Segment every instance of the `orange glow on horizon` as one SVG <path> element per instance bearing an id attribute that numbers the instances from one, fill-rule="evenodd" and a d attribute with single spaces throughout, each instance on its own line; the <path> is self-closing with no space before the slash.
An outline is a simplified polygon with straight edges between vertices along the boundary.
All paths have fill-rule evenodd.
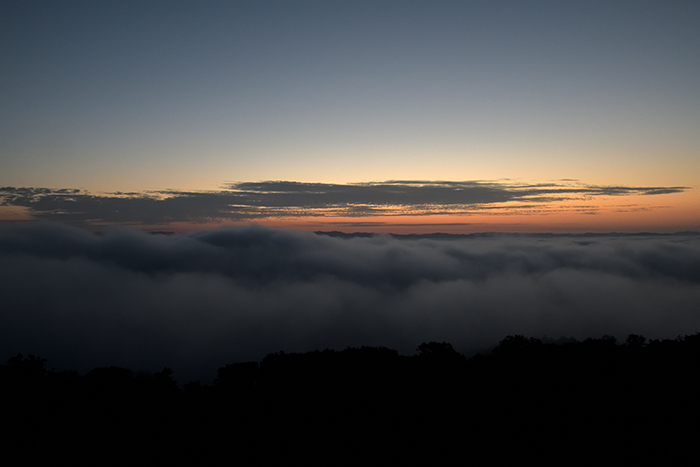
<path id="1" fill-rule="evenodd" d="M 148 231 L 170 231 L 179 232 L 232 225 L 257 224 L 272 227 L 311 231 L 326 231 L 392 233 L 403 234 L 447 233 L 458 234 L 485 232 L 535 233 L 636 232 L 657 232 L 700 231 L 700 202 L 697 189 L 680 193 L 641 195 L 573 196 L 568 199 L 553 201 L 537 198 L 489 204 L 432 206 L 428 205 L 400 206 L 372 205 L 353 211 L 354 206 L 330 206 L 314 208 L 291 207 L 283 211 L 288 214 L 237 221 L 214 218 L 197 222 L 180 221 L 168 223 L 146 225 L 135 222 L 120 225 Z M 0 220 L 7 222 L 23 222 L 50 218 L 33 213 L 26 207 L 0 206 Z M 104 222 L 88 222 L 82 226 L 92 230 L 101 230 L 109 225 Z M 257 214 L 265 215 L 264 206 Z M 60 222 L 60 214 L 54 219 Z"/>

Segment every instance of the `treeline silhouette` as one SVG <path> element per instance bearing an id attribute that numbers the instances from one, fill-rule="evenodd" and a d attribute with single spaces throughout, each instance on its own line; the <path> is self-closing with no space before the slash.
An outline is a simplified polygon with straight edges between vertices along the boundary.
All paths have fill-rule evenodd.
<path id="1" fill-rule="evenodd" d="M 177 461 L 256 464 L 271 461 L 341 464 L 348 462 L 396 463 L 540 460 L 564 462 L 646 460 L 657 457 L 670 460 L 695 452 L 700 411 L 700 333 L 671 340 L 649 340 L 633 334 L 620 344 L 612 336 L 557 344 L 518 335 L 505 337 L 489 354 L 466 358 L 447 343 L 432 342 L 420 344 L 414 357 L 381 346 L 267 355 L 261 362 L 233 363 L 220 368 L 212 385 L 191 382 L 179 387 L 169 367 L 149 376 L 118 367 L 96 368 L 86 373 L 48 371 L 42 358 L 17 354 L 0 367 L 0 394 L 3 406 L 4 446 L 5 456 L 21 456 L 24 465 L 40 458 L 70 456 L 74 463 L 101 463 L 105 460 L 158 463 Z"/>

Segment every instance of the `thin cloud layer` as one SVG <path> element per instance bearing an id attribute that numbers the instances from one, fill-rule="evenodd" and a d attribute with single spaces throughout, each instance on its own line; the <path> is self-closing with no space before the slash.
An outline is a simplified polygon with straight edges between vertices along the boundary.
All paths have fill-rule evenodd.
<path id="1" fill-rule="evenodd" d="M 234 361 L 257 360 L 271 352 L 382 344 L 410 355 L 421 341 L 449 341 L 462 353 L 488 349 L 508 334 L 579 338 L 636 333 L 652 338 L 665 338 L 700 331 L 700 238 L 697 234 L 634 236 L 479 235 L 458 237 L 399 239 L 386 235 L 346 238 L 253 226 L 155 235 L 117 227 L 98 235 L 61 224 L 8 225 L 0 230 L 0 294 L 3 298 L 3 311 L 0 315 L 0 353 L 8 357 L 18 352 L 40 354 L 58 368 L 73 368 L 83 371 L 96 366 L 117 365 L 154 371 L 166 366 L 174 367 L 181 382 L 196 379 L 211 380 L 217 367 Z"/>
<path id="2" fill-rule="evenodd" d="M 409 215 L 417 216 L 441 214 L 466 215 L 487 212 L 546 212 L 553 209 L 552 203 L 575 200 L 587 201 L 575 209 L 596 212 L 596 206 L 592 199 L 603 196 L 638 195 L 655 195 L 684 192 L 687 187 L 658 187 L 592 186 L 570 181 L 546 184 L 519 184 L 503 182 L 471 181 L 464 182 L 444 181 L 396 181 L 356 184 L 336 184 L 269 181 L 228 184 L 223 190 L 211 192 L 157 191 L 130 193 L 93 194 L 75 189 L 21 188 L 8 187 L 0 188 L 0 205 L 27 208 L 34 218 L 78 224 L 96 223 L 145 225 L 166 224 L 177 222 L 245 221 L 268 218 L 328 216 L 355 217 Z"/>

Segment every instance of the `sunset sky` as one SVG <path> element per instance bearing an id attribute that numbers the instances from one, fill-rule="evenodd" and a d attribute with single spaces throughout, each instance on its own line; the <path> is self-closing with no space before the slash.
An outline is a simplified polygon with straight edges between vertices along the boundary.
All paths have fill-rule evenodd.
<path id="1" fill-rule="evenodd" d="M 629 333 L 668 339 L 700 330 L 700 1 L 152 1 L 0 1 L 0 360 L 21 352 L 49 359 L 49 367 L 81 371 L 112 365 L 155 371 L 172 366 L 177 380 L 211 382 L 219 365 L 262 358 L 268 353 L 368 345 L 389 347 L 410 355 L 422 341 L 448 342 L 465 355 L 491 348 L 508 335 L 582 339 L 612 334 L 622 342 Z"/>
<path id="2" fill-rule="evenodd" d="M 459 2 L 369 1 L 197 2 L 175 1 L 1 1 L 0 12 L 0 220 L 55 220 L 95 228 L 117 223 L 145 229 L 175 230 L 249 223 L 314 230 L 409 232 L 575 232 L 700 230 L 700 4 L 696 1 L 467 1 Z"/>

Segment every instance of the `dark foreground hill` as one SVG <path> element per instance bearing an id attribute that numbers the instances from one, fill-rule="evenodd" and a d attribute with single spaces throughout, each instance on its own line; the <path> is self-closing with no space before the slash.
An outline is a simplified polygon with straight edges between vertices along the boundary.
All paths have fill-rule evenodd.
<path id="1" fill-rule="evenodd" d="M 218 369 L 218 378 L 212 386 L 191 382 L 179 388 L 168 368 L 154 375 L 140 375 L 119 367 L 96 368 L 86 374 L 46 371 L 41 357 L 16 355 L 0 368 L 0 386 L 3 408 L 3 452 L 6 459 L 21 459 L 22 466 L 39 459 L 70 459 L 72 463 L 101 464 L 115 462 L 160 463 L 186 460 L 219 464 L 257 464 L 273 461 L 336 464 L 353 462 L 390 463 L 458 463 L 532 460 L 547 463 L 577 463 L 584 461 L 672 460 L 693 452 L 700 432 L 700 333 L 672 340 L 652 341 L 631 334 L 623 345 L 609 337 L 556 345 L 521 336 L 508 336 L 489 354 L 466 358 L 445 343 L 423 343 L 415 356 L 403 356 L 388 348 L 368 347 L 268 355 L 262 362 L 234 363 Z"/>

